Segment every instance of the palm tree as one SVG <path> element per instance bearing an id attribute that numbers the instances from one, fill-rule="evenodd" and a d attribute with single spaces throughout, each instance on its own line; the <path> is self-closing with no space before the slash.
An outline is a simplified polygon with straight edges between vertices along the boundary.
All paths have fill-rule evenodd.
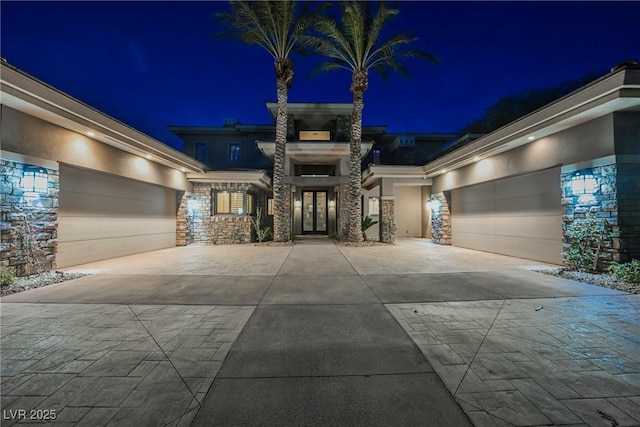
<path id="1" fill-rule="evenodd" d="M 273 177 L 274 213 L 274 241 L 290 241 L 290 218 L 286 203 L 290 193 L 284 182 L 288 112 L 287 107 L 288 92 L 294 75 L 293 66 L 290 56 L 292 52 L 298 45 L 312 23 L 309 4 L 298 14 L 295 0 L 279 0 L 277 1 L 230 1 L 230 12 L 216 14 L 221 23 L 231 28 L 226 33 L 246 43 L 259 45 L 271 55 L 274 61 L 278 107 L 276 122 L 274 168 Z"/>
<path id="2" fill-rule="evenodd" d="M 418 39 L 407 32 L 383 38 L 382 30 L 391 18 L 399 14 L 399 10 L 388 6 L 383 3 L 377 3 L 377 10 L 373 11 L 369 2 L 342 2 L 340 21 L 329 17 L 324 17 L 316 22 L 314 26 L 317 33 L 305 37 L 305 44 L 316 52 L 331 59 L 320 66 L 318 71 L 328 71 L 341 68 L 352 72 L 352 81 L 350 89 L 353 96 L 353 108 L 351 120 L 349 179 L 349 212 L 346 229 L 348 241 L 358 242 L 362 240 L 361 223 L 361 153 L 362 113 L 364 105 L 364 94 L 368 87 L 368 73 L 370 69 L 375 69 L 385 81 L 389 76 L 389 71 L 395 71 L 402 75 L 408 75 L 408 69 L 400 60 L 411 57 L 426 59 L 434 63 L 439 62 L 431 53 L 408 49 L 408 45 Z"/>

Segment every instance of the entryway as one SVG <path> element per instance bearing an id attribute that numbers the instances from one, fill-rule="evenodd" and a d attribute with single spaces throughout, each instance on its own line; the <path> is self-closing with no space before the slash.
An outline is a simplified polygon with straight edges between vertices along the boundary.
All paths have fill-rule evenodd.
<path id="1" fill-rule="evenodd" d="M 326 234 L 328 230 L 327 225 L 327 218 L 328 214 L 327 203 L 327 191 L 302 191 L 302 230 L 303 234 Z"/>

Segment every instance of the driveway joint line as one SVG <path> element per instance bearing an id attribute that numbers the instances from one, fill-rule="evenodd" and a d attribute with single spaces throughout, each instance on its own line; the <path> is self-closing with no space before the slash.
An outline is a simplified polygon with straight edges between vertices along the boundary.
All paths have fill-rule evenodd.
<path id="1" fill-rule="evenodd" d="M 500 313 L 504 307 L 506 300 L 502 300 L 502 304 L 500 308 L 497 312 L 492 322 L 487 331 L 483 337 L 481 342 L 468 365 L 464 375 L 462 377 L 453 395 L 455 397 L 458 393 L 459 389 L 468 373 L 472 365 L 481 349 L 483 344 L 496 321 Z"/>
<path id="2" fill-rule="evenodd" d="M 169 356 L 151 333 L 144 324 L 142 320 L 140 320 L 137 314 L 131 307 L 128 303 L 127 308 L 132 312 L 136 320 L 144 329 L 149 336 L 160 350 L 180 378 L 186 388 L 191 396 L 197 401 L 198 400 L 191 390 L 190 388 L 174 364 Z M 199 406 L 201 404 L 198 402 Z"/>

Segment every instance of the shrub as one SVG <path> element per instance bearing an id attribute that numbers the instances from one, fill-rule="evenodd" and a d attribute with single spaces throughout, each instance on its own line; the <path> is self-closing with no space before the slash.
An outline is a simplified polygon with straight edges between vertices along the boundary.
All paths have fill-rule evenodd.
<path id="1" fill-rule="evenodd" d="M 621 264 L 614 264 L 609 267 L 608 271 L 612 273 L 616 279 L 626 282 L 631 283 L 640 283 L 640 260 L 635 259 L 630 262 Z"/>
<path id="2" fill-rule="evenodd" d="M 270 239 L 271 235 L 271 230 L 269 226 L 264 228 L 261 226 L 262 218 L 262 210 L 259 206 L 256 211 L 256 216 L 255 220 L 249 215 L 250 220 L 253 226 L 256 233 L 257 241 L 262 242 Z"/>
<path id="3" fill-rule="evenodd" d="M 394 220 L 387 219 L 382 222 L 382 226 L 381 241 L 385 243 L 392 243 L 395 241 L 396 237 L 397 228 L 396 224 Z"/>
<path id="4" fill-rule="evenodd" d="M 10 285 L 15 281 L 15 276 L 12 271 L 7 268 L 3 267 L 0 267 L 0 287 L 2 287 Z"/>
<path id="5" fill-rule="evenodd" d="M 597 268 L 597 263 L 603 239 L 609 235 L 605 221 L 592 215 L 588 215 L 583 219 L 576 219 L 568 228 L 567 232 L 569 243 L 569 249 L 562 253 L 565 262 L 570 269 L 581 271 L 595 271 Z"/>
<path id="6" fill-rule="evenodd" d="M 377 221 L 373 221 L 373 219 L 369 216 L 363 216 L 361 222 L 361 228 L 364 242 L 368 240 L 367 239 L 366 230 L 379 222 Z"/>

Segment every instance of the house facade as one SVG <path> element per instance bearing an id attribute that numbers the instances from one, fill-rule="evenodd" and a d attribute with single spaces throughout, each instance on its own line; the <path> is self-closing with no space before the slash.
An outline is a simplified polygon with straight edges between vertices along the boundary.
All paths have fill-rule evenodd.
<path id="1" fill-rule="evenodd" d="M 183 154 L 5 63 L 1 62 L 1 96 L 0 183 L 2 232 L 0 264 L 21 275 L 158 249 L 189 244 L 239 243 L 256 240 L 253 223 L 261 213 L 262 226 L 271 226 L 272 194 L 271 190 L 274 125 L 246 125 L 230 119 L 216 127 L 170 126 L 170 130 L 184 140 Z M 389 133 L 384 125 L 363 127 L 362 161 L 363 215 L 370 215 L 380 223 L 367 231 L 369 238 L 379 238 L 382 224 L 395 223 L 397 236 L 430 238 L 434 242 L 561 264 L 567 229 L 575 219 L 591 214 L 604 219 L 613 234 L 605 240 L 600 256 L 602 264 L 640 259 L 640 68 L 632 64 L 616 68 L 603 77 L 558 100 L 487 135 L 455 139 L 456 135 Z M 286 183 L 290 191 L 287 200 L 293 234 L 341 234 L 347 214 L 348 153 L 351 104 L 333 103 L 289 103 Z M 269 103 L 267 107 L 274 118 L 277 106 Z"/>
<path id="2" fill-rule="evenodd" d="M 336 235 L 342 234 L 348 211 L 349 154 L 350 124 L 352 105 L 348 103 L 289 103 L 288 108 L 288 127 L 285 170 L 285 182 L 290 193 L 287 201 L 293 235 L 315 234 Z M 202 181 L 190 174 L 196 193 L 191 200 L 195 208 L 188 214 L 210 224 L 201 227 L 187 240 L 206 241 L 218 235 L 216 223 L 234 221 L 233 215 L 243 217 L 247 207 L 238 205 L 230 213 L 225 202 L 217 203 L 220 193 L 222 182 L 238 185 L 261 173 L 271 175 L 273 166 L 275 125 L 243 125 L 236 119 L 225 119 L 221 127 L 169 126 L 170 130 L 184 140 L 184 152 L 207 164 L 210 177 L 217 176 L 221 179 L 215 183 Z M 443 145 L 455 136 L 451 134 L 395 134 L 386 132 L 386 126 L 365 126 L 363 130 L 361 155 L 363 165 L 412 165 L 421 163 L 442 149 Z M 260 206 L 267 225 L 272 224 L 271 198 L 262 196 L 251 200 L 260 202 L 255 208 L 250 208 L 254 214 Z M 277 112 L 277 103 L 266 103 L 274 122 Z M 379 208 L 365 211 L 375 219 L 379 218 Z M 417 228 L 412 230 L 410 235 L 420 237 L 422 232 Z M 368 232 L 373 237 L 377 237 L 378 232 L 374 230 Z M 379 205 L 374 198 L 371 202 L 374 207 Z M 243 197 L 239 192 L 235 197 L 239 200 Z"/>

